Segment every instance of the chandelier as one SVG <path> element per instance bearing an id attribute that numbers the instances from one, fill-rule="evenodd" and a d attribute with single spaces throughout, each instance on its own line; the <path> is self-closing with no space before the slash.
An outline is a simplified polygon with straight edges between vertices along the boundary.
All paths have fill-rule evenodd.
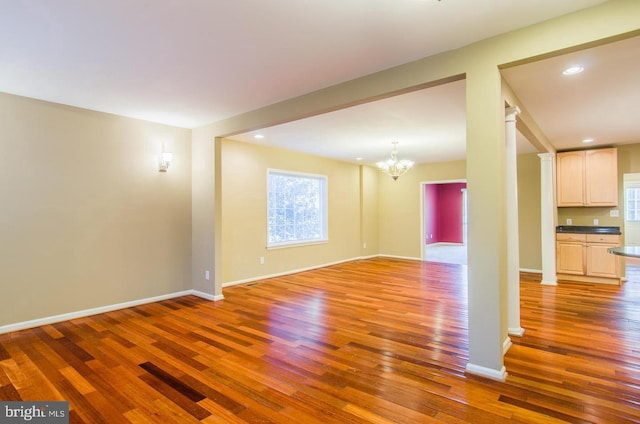
<path id="1" fill-rule="evenodd" d="M 398 141 L 392 141 L 393 147 L 390 158 L 385 161 L 381 161 L 377 163 L 379 169 L 392 177 L 394 181 L 404 174 L 414 166 L 414 162 L 410 160 L 398 160 L 397 156 L 398 152 L 397 147 Z"/>

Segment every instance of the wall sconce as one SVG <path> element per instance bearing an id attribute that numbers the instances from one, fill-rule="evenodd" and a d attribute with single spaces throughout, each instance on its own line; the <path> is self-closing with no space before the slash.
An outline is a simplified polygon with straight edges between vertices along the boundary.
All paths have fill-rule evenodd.
<path id="1" fill-rule="evenodd" d="M 167 172 L 168 169 L 172 161 L 173 155 L 171 152 L 162 152 L 159 165 L 159 172 Z"/>

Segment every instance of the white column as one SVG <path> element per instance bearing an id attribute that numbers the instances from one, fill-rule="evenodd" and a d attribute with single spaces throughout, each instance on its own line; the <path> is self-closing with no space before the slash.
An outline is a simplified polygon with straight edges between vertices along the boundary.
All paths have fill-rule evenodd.
<path id="1" fill-rule="evenodd" d="M 542 279 L 541 284 L 546 285 L 557 285 L 556 264 L 555 229 L 555 216 L 554 195 L 553 172 L 553 153 L 538 154 L 541 160 L 541 239 L 542 261 Z"/>
<path id="2" fill-rule="evenodd" d="M 519 223 L 518 219 L 517 166 L 516 133 L 516 117 L 520 112 L 519 107 L 510 107 L 505 109 L 505 131 L 506 177 L 507 185 L 506 189 L 507 213 L 507 256 L 508 278 L 508 335 L 521 337 L 525 331 L 520 324 L 520 276 L 519 253 Z M 511 344 L 510 339 L 505 342 L 505 352 Z"/>

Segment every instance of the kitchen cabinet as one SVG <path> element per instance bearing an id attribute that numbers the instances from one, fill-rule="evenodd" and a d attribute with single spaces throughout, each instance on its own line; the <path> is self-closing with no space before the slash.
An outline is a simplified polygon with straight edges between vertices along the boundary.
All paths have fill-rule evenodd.
<path id="1" fill-rule="evenodd" d="M 587 234 L 586 247 L 586 275 L 599 277 L 620 278 L 621 274 L 621 257 L 607 252 L 609 248 L 620 246 L 620 236 L 612 235 Z"/>
<path id="2" fill-rule="evenodd" d="M 608 253 L 608 248 L 620 246 L 620 235 L 612 234 L 592 234 L 558 233 L 556 237 L 556 266 L 559 280 L 564 280 L 616 284 L 620 284 L 622 269 L 622 257 Z"/>
<path id="3" fill-rule="evenodd" d="M 557 234 L 556 252 L 557 262 L 557 272 L 562 274 L 585 275 L 586 269 L 586 234 Z"/>
<path id="4" fill-rule="evenodd" d="M 597 149 L 580 151 L 562 152 L 557 154 L 557 198 L 559 207 L 593 207 L 618 206 L 618 187 L 617 148 Z"/>

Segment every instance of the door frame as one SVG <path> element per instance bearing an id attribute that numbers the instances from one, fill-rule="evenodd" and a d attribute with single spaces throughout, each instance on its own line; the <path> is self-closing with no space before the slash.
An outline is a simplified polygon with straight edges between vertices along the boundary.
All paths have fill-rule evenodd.
<path id="1" fill-rule="evenodd" d="M 420 231 L 419 235 L 420 239 L 420 257 L 421 261 L 425 261 L 425 213 L 426 215 L 425 206 L 425 185 L 440 184 L 467 183 L 467 179 L 452 179 L 450 180 L 441 180 L 425 181 L 421 181 L 419 186 L 420 194 Z M 466 245 L 466 235 L 463 235 L 465 243 Z"/>
<path id="2" fill-rule="evenodd" d="M 630 227 L 640 227 L 640 222 L 634 224 L 630 224 L 627 220 L 627 188 L 640 188 L 640 173 L 624 173 L 623 178 L 622 213 L 623 214 L 622 219 L 624 227 L 624 232 L 625 237 L 624 244 L 627 245 L 640 245 L 640 241 L 633 243 L 628 237 L 630 233 Z M 640 233 L 640 228 L 636 229 L 638 230 L 631 231 L 631 233 L 636 232 Z M 638 239 L 640 239 L 640 235 L 639 233 Z"/>

